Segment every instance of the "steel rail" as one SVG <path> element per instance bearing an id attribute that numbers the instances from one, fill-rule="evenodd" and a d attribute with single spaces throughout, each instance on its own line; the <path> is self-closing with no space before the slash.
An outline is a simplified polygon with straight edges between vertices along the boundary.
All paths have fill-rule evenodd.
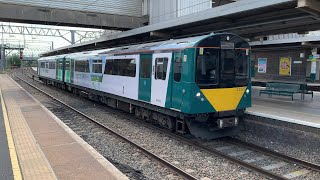
<path id="1" fill-rule="evenodd" d="M 159 131 L 164 134 L 169 136 L 174 139 L 182 142 L 189 145 L 190 146 L 194 146 L 212 155 L 220 157 L 228 160 L 229 161 L 239 165 L 247 169 L 252 170 L 269 178 L 283 180 L 287 179 L 287 178 L 263 169 L 259 167 L 237 159 L 233 157 L 226 154 L 224 154 L 216 150 L 202 145 L 194 141 L 185 138 L 181 136 L 176 134 L 170 133 L 167 130 L 153 126 L 147 123 L 145 123 L 139 119 L 135 117 L 131 116 L 127 114 L 121 113 L 119 111 L 108 108 L 111 112 L 116 114 L 121 117 L 130 120 L 134 120 L 141 123 L 146 127 Z M 53 99 L 55 99 L 54 97 L 48 94 L 40 89 L 20 78 L 16 76 L 19 79 L 38 90 L 46 94 Z M 56 101 L 60 102 L 60 99 Z M 63 102 L 60 103 L 64 104 Z"/>
<path id="2" fill-rule="evenodd" d="M 246 162 L 245 162 L 216 150 L 205 146 L 195 141 L 185 138 L 180 135 L 174 134 L 165 129 L 154 126 L 147 123 L 136 117 L 120 111 L 109 108 L 106 106 L 102 106 L 105 108 L 121 117 L 132 121 L 133 120 L 138 122 L 144 126 L 160 132 L 176 140 L 181 141 L 191 146 L 194 146 L 212 155 L 218 156 L 226 159 L 232 162 L 248 169 L 259 173 L 267 177 L 274 179 L 288 179 L 283 176 L 276 174 L 272 172 Z M 272 156 L 273 157 L 281 159 L 285 161 L 294 163 L 304 167 L 312 169 L 312 170 L 320 172 L 320 166 L 312 163 L 291 157 L 262 147 L 233 138 L 229 138 L 229 141 L 240 146 L 243 146 L 249 149 Z"/>
<path id="3" fill-rule="evenodd" d="M 170 169 L 175 173 L 186 179 L 192 180 L 196 180 L 197 178 L 193 176 L 179 168 L 167 161 L 163 159 L 151 152 L 135 143 L 130 140 L 129 139 L 114 131 L 108 127 L 99 122 L 93 118 L 85 114 L 69 105 L 62 101 L 58 99 L 46 92 L 17 76 L 13 74 L 13 76 L 37 90 L 44 94 L 63 105 L 79 114 L 93 122 L 106 130 L 117 137 L 130 144 L 140 150 L 146 155 L 156 160 L 165 166 Z"/>
<path id="4" fill-rule="evenodd" d="M 319 165 L 309 162 L 286 155 L 263 147 L 250 143 L 239 139 L 231 138 L 227 138 L 228 141 L 232 141 L 231 142 L 240 146 L 245 146 L 245 147 L 268 155 L 274 157 L 279 158 L 285 161 L 291 162 L 297 164 L 306 168 L 309 168 L 315 171 L 320 172 L 320 165 Z"/>

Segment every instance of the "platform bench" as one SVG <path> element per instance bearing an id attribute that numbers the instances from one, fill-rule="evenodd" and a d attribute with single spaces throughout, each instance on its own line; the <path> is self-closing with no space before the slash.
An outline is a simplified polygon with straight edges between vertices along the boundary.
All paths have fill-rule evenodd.
<path id="1" fill-rule="evenodd" d="M 262 93 L 263 94 L 275 95 L 284 96 L 291 96 L 292 102 L 294 94 L 298 93 L 302 93 L 301 89 L 299 88 L 301 87 L 300 84 L 287 83 L 275 82 L 268 82 L 266 85 L 266 89 L 262 90 L 260 90 L 259 95 L 260 97 Z"/>
<path id="2" fill-rule="evenodd" d="M 306 84 L 301 84 L 300 87 L 301 93 L 306 94 L 311 94 L 311 95 L 313 99 L 313 91 L 309 90 L 308 89 L 308 85 Z M 304 95 L 303 98 L 304 100 Z"/>

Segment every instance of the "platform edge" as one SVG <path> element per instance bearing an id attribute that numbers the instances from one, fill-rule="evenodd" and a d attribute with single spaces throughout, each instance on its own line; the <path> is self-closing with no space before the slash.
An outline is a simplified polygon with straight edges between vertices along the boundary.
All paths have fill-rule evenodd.
<path id="1" fill-rule="evenodd" d="M 15 81 L 9 76 L 10 79 L 15 83 L 30 97 L 43 109 L 63 128 L 71 137 L 75 139 L 75 141 L 79 143 L 88 153 L 92 155 L 94 159 L 95 159 L 106 169 L 115 176 L 114 178 L 118 180 L 126 180 L 130 179 L 126 176 L 111 163 L 104 157 L 98 152 L 90 145 L 86 142 L 80 137 L 72 130 L 66 125 L 57 117 L 43 105 L 35 98 L 28 92 Z"/>
<path id="2" fill-rule="evenodd" d="M 8 146 L 11 162 L 13 175 L 14 176 L 14 180 L 22 180 L 22 175 L 19 163 L 15 146 L 13 139 L 13 137 L 10 126 L 9 122 L 8 115 L 6 107 L 2 93 L 2 89 L 0 87 L 0 92 L 1 106 L 3 111 L 3 115 L 6 132 L 7 136 Z"/>

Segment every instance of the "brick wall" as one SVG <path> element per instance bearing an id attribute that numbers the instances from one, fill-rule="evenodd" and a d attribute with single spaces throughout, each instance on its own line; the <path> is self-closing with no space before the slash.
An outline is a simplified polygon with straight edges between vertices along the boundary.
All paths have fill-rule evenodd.
<path id="1" fill-rule="evenodd" d="M 308 57 L 311 53 L 310 49 L 294 49 L 282 50 L 278 50 L 274 49 L 276 50 L 254 50 L 253 49 L 251 58 L 254 59 L 256 67 L 258 66 L 258 59 L 261 58 L 267 58 L 267 72 L 265 73 L 261 73 L 257 72 L 257 68 L 256 68 L 255 79 L 266 80 L 273 80 L 294 81 L 305 81 L 306 79 L 306 73 L 307 61 Z M 291 59 L 291 76 L 283 76 L 279 74 L 279 65 L 280 57 L 290 57 Z M 305 54 L 304 58 L 300 58 L 300 53 L 305 53 Z M 294 61 L 302 61 L 302 63 L 294 63 Z"/>

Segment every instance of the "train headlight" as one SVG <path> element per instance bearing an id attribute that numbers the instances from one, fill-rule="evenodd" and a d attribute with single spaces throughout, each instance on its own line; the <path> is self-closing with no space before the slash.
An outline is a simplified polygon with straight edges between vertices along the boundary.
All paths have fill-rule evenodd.
<path id="1" fill-rule="evenodd" d="M 247 88 L 246 93 L 249 94 L 250 90 L 248 89 Z"/>
<path id="2" fill-rule="evenodd" d="M 196 97 L 200 97 L 201 95 L 199 91 L 196 95 Z"/>
<path id="3" fill-rule="evenodd" d="M 237 117 L 235 117 L 235 126 L 238 126 L 239 122 L 239 118 Z"/>

